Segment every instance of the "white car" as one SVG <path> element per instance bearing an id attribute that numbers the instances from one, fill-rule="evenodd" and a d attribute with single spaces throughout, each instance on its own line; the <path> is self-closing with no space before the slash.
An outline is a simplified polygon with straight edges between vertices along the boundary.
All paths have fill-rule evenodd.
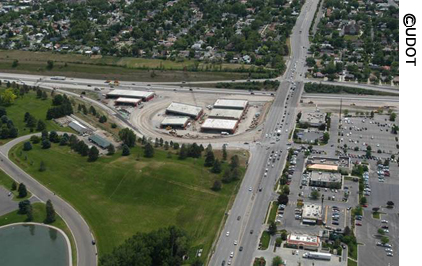
<path id="1" fill-rule="evenodd" d="M 228 237 L 230 233 L 231 232 L 227 231 L 226 236 Z"/>
<path id="2" fill-rule="evenodd" d="M 385 251 L 388 252 L 392 253 L 394 251 L 390 248 L 386 248 Z"/>
<path id="3" fill-rule="evenodd" d="M 230 254 L 230 257 L 233 258 L 234 254 L 233 250 Z"/>
<path id="4" fill-rule="evenodd" d="M 252 187 L 251 188 L 250 186 L 249 191 L 252 191 Z"/>
<path id="5" fill-rule="evenodd" d="M 234 245 L 237 245 L 238 243 L 238 241 L 236 239 L 234 242 Z"/>
<path id="6" fill-rule="evenodd" d="M 386 220 L 381 220 L 381 224 L 382 223 L 388 224 L 388 221 Z"/>
<path id="7" fill-rule="evenodd" d="M 387 253 L 387 256 L 393 257 L 393 253 Z"/>

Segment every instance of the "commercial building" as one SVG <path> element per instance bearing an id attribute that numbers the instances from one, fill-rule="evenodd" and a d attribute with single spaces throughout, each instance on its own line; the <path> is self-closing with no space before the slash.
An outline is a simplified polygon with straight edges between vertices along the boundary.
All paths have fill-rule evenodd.
<path id="1" fill-rule="evenodd" d="M 319 171 L 317 170 L 326 171 L 331 171 L 336 172 L 342 170 L 340 169 L 349 170 L 351 165 L 350 160 L 350 158 L 345 156 L 333 157 L 315 156 L 308 157 L 308 158 L 306 162 L 306 168 L 310 171 Z"/>
<path id="2" fill-rule="evenodd" d="M 137 106 L 142 102 L 142 99 L 134 98 L 119 97 L 119 98 L 115 100 L 115 105 L 127 105 L 136 107 Z"/>
<path id="3" fill-rule="evenodd" d="M 98 135 L 94 134 L 94 135 L 89 136 L 88 140 L 95 144 L 104 149 L 108 148 L 111 144 L 111 143 Z"/>
<path id="4" fill-rule="evenodd" d="M 313 225 L 322 223 L 322 209 L 321 205 L 318 204 L 304 203 L 302 210 L 302 222 L 305 224 L 309 224 Z"/>
<path id="5" fill-rule="evenodd" d="M 167 107 L 166 112 L 168 114 L 188 116 L 196 120 L 197 119 L 203 114 L 203 110 L 201 107 L 190 105 L 179 103 L 173 102 Z"/>
<path id="6" fill-rule="evenodd" d="M 214 108 L 221 109 L 233 109 L 244 110 L 246 109 L 248 105 L 248 101 L 244 100 L 228 99 L 218 99 L 214 104 Z"/>
<path id="7" fill-rule="evenodd" d="M 202 125 L 201 127 L 201 131 L 218 132 L 226 132 L 232 134 L 234 133 L 238 125 L 238 121 L 237 120 L 217 119 L 206 119 Z"/>
<path id="8" fill-rule="evenodd" d="M 317 236 L 304 235 L 294 234 L 293 233 L 288 235 L 286 243 L 286 246 L 290 248 L 299 249 L 309 250 L 314 251 L 318 251 L 319 248 L 321 244 L 320 238 Z"/>
<path id="9" fill-rule="evenodd" d="M 186 128 L 187 125 L 189 120 L 188 117 L 165 117 L 163 121 L 161 123 L 161 127 L 164 128 L 168 127 L 175 128 L 182 128 L 182 129 Z"/>
<path id="10" fill-rule="evenodd" d="M 121 97 L 128 98 L 133 98 L 142 99 L 142 101 L 148 101 L 152 99 L 155 95 L 155 93 L 153 92 L 147 91 L 127 90 L 122 90 L 116 89 L 106 94 L 106 98 L 117 98 Z"/>
<path id="11" fill-rule="evenodd" d="M 228 119 L 239 120 L 241 119 L 244 112 L 244 110 L 223 109 L 222 109 L 214 109 L 210 111 L 209 118 L 224 119 Z"/>
<path id="12" fill-rule="evenodd" d="M 333 188 L 340 189 L 342 185 L 342 176 L 340 173 L 332 172 L 314 171 L 310 173 L 309 180 L 309 186 L 320 187 Z"/>
<path id="13" fill-rule="evenodd" d="M 82 135 L 83 134 L 88 133 L 90 131 L 89 128 L 86 127 L 82 125 L 82 124 L 75 120 L 72 121 L 67 125 L 71 128 L 77 132 Z"/>
<path id="14" fill-rule="evenodd" d="M 299 121 L 300 124 L 305 124 L 305 123 L 312 127 L 319 127 L 325 124 L 326 122 L 326 113 L 322 113 L 315 111 L 317 112 L 303 112 Z"/>

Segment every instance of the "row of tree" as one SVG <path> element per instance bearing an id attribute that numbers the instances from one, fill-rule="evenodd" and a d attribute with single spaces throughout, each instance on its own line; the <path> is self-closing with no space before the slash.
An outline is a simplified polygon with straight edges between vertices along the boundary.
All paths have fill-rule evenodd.
<path id="1" fill-rule="evenodd" d="M 18 207 L 18 213 L 20 214 L 27 215 L 27 220 L 28 222 L 33 221 L 33 208 L 30 201 L 28 200 L 24 200 L 19 202 Z M 44 222 L 44 223 L 49 224 L 55 222 L 56 218 L 56 213 L 53 205 L 50 199 L 46 202 L 46 216 Z"/>

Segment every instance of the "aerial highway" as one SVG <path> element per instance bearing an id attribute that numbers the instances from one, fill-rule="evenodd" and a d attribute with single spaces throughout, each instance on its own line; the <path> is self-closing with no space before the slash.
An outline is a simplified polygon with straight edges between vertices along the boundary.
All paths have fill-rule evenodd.
<path id="1" fill-rule="evenodd" d="M 306 53 L 309 46 L 308 34 L 310 25 L 319 1 L 308 0 L 303 6 L 291 36 L 291 59 L 288 68 L 276 93 L 275 98 L 265 122 L 262 138 L 255 147 L 251 148 L 251 160 L 235 201 L 228 215 L 226 223 L 220 235 L 210 262 L 212 266 L 222 265 L 223 260 L 227 263 L 231 259 L 231 265 L 252 265 L 253 255 L 258 246 L 261 233 L 266 228 L 265 219 L 269 203 L 277 198 L 274 192 L 274 186 L 281 174 L 286 159 L 289 142 L 289 135 L 294 126 L 296 115 L 295 109 L 299 101 L 303 88 L 303 75 L 305 68 Z M 273 151 L 282 155 L 274 163 L 268 160 Z M 280 135 L 275 134 L 276 130 L 281 130 Z M 265 176 L 266 167 L 269 173 Z"/>
<path id="2" fill-rule="evenodd" d="M 37 196 L 41 201 L 46 202 L 49 198 L 52 202 L 56 211 L 64 220 L 72 233 L 75 243 L 77 254 L 77 266 L 93 266 L 97 265 L 97 251 L 96 246 L 92 244 L 94 238 L 88 225 L 79 213 L 70 205 L 59 196 L 50 191 L 48 188 L 41 184 L 21 169 L 8 158 L 8 153 L 12 147 L 21 142 L 29 139 L 33 135 L 25 135 L 9 142 L 4 145 L 0 146 L 0 168 L 15 180 L 20 183 L 24 183 L 30 192 Z"/>

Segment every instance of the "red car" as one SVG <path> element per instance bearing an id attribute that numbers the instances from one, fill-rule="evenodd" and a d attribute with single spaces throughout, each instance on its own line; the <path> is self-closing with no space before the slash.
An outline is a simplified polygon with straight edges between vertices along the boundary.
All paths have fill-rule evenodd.
<path id="1" fill-rule="evenodd" d="M 363 204 L 362 207 L 367 208 L 369 206 L 367 204 Z"/>
<path id="2" fill-rule="evenodd" d="M 356 222 L 355 225 L 359 226 L 363 226 L 362 225 L 360 222 Z"/>

